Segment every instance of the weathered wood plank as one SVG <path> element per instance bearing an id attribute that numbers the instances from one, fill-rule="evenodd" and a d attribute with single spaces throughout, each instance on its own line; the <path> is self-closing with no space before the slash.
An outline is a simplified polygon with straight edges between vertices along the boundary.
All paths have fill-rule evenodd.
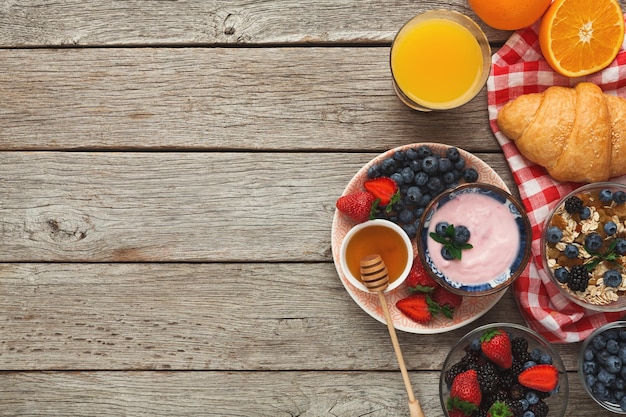
<path id="1" fill-rule="evenodd" d="M 330 235 L 335 201 L 357 170 L 377 154 L 363 153 L 132 153 L 0 152 L 0 261 L 143 262 L 192 261 L 331 261 Z M 478 154 L 504 178 L 511 188 L 516 188 L 502 154 Z"/>
<path id="2" fill-rule="evenodd" d="M 0 387 L 3 405 L 0 411 L 1 416 L 39 416 L 62 415 L 67 417 L 88 415 L 141 417 L 178 416 L 248 416 L 253 417 L 330 416 L 369 416 L 373 417 L 408 416 L 407 398 L 398 372 L 250 372 L 242 373 L 220 372 L 68 372 L 46 373 L 10 373 L 2 374 L 3 383 Z M 410 376 L 425 415 L 433 417 L 443 415 L 438 395 L 438 372 L 412 372 Z M 584 392 L 575 373 L 570 373 L 571 389 L 565 417 L 595 416 L 608 417 L 614 415 L 596 405 Z"/>
<path id="3" fill-rule="evenodd" d="M 381 370 L 398 369 L 386 326 L 372 318 L 354 303 L 342 285 L 332 263 L 285 264 L 0 264 L 0 370 Z M 439 370 L 451 346 L 470 329 L 481 324 L 497 322 L 524 323 L 510 292 L 497 305 L 471 325 L 444 334 L 422 335 L 402 332 L 398 334 L 408 368 L 414 370 Z M 569 370 L 575 369 L 578 345 L 557 346 Z"/>
<path id="4" fill-rule="evenodd" d="M 5 1 L 0 8 L 0 47 L 54 46 L 152 45 L 175 44 L 191 45 L 220 44 L 232 45 L 309 43 L 390 43 L 395 33 L 411 16 L 431 9 L 446 8 L 466 13 L 480 24 L 493 42 L 502 42 L 510 33 L 489 28 L 476 17 L 463 0 L 449 0 L 445 2 L 392 0 L 386 2 L 364 1 L 356 5 L 350 1 L 336 1 L 330 0 L 307 3 L 285 0 L 249 2 L 239 0 L 229 1 L 138 1 L 114 2 L 80 1 L 48 2 L 37 0 L 26 3 Z"/>
<path id="5" fill-rule="evenodd" d="M 412 111 L 398 100 L 393 91 L 388 64 L 388 48 L 186 48 L 18 50 L 0 50 L 0 150 L 131 149 L 225 149 L 382 151 L 406 143 L 433 141 L 458 144 L 471 151 L 498 151 L 499 147 L 489 127 L 485 90 L 471 102 L 461 108 L 444 112 L 426 113 Z"/>

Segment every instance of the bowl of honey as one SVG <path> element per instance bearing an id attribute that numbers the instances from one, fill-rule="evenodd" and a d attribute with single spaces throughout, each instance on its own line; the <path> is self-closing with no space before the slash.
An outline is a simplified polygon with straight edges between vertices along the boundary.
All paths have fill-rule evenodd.
<path id="1" fill-rule="evenodd" d="M 387 267 L 389 275 L 389 287 L 384 291 L 390 291 L 398 287 L 407 277 L 413 263 L 413 246 L 407 234 L 396 224 L 390 221 L 382 219 L 375 219 L 358 224 L 349 230 L 343 239 L 340 250 L 340 263 L 345 276 L 351 284 L 360 290 L 370 292 L 361 279 L 360 274 L 360 261 L 368 255 L 379 254 Z"/>

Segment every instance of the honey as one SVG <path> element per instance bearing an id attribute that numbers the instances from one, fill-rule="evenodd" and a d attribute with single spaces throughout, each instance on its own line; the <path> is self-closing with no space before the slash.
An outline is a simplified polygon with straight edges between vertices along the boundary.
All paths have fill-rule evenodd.
<path id="1" fill-rule="evenodd" d="M 387 266 L 390 284 L 400 277 L 410 259 L 408 251 L 402 237 L 395 231 L 387 227 L 375 225 L 364 228 L 356 232 L 346 247 L 346 262 L 352 275 L 360 280 L 360 262 L 363 257 L 372 254 L 379 254 Z"/>

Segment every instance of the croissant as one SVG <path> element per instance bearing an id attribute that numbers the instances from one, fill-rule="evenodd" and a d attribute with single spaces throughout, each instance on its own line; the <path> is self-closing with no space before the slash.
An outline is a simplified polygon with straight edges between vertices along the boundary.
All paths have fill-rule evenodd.
<path id="1" fill-rule="evenodd" d="M 552 86 L 542 93 L 525 94 L 504 105 L 497 116 L 497 126 L 509 138 L 514 141 L 519 150 L 527 159 L 544 167 L 553 178 L 559 181 L 586 182 L 605 181 L 612 177 L 626 174 L 626 154 L 621 153 L 626 150 L 626 100 L 606 94 L 595 84 L 583 82 L 573 88 Z"/>

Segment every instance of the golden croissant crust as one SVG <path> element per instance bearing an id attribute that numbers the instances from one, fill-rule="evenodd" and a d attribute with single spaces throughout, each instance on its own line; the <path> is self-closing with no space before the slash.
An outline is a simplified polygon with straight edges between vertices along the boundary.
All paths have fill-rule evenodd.
<path id="1" fill-rule="evenodd" d="M 528 159 L 546 168 L 549 174 L 558 181 L 588 182 L 605 181 L 612 177 L 626 174 L 626 155 L 620 151 L 626 150 L 626 100 L 606 94 L 595 84 L 584 82 L 573 88 L 553 86 L 541 93 L 523 95 L 503 106 L 498 115 L 497 122 L 499 129 L 509 138 L 514 141 L 520 152 Z"/>

